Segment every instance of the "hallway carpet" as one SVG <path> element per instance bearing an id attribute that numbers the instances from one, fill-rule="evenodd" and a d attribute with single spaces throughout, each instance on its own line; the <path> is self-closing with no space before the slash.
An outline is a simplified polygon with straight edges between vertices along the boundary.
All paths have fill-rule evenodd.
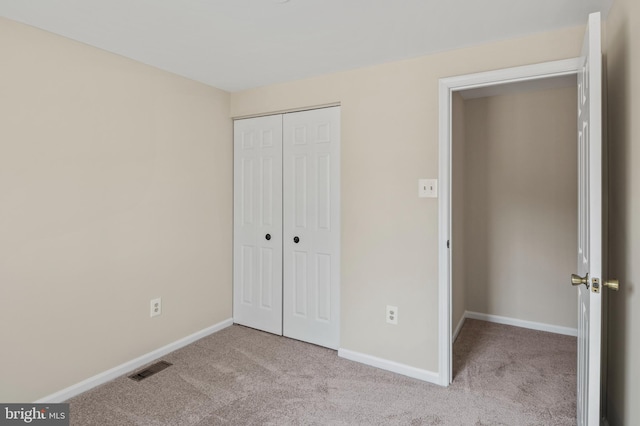
<path id="1" fill-rule="evenodd" d="M 335 351 L 239 326 L 232 326 L 163 357 L 172 366 L 140 382 L 122 377 L 70 399 L 71 425 L 423 425 L 575 425 L 576 338 L 467 319 L 454 348 L 454 384 L 445 388 L 339 358 Z"/>

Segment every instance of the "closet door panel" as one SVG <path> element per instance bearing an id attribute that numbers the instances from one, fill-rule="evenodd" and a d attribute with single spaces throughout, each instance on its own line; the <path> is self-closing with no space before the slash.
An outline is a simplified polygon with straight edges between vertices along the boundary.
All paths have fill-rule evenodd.
<path id="1" fill-rule="evenodd" d="M 234 121 L 234 277 L 233 316 L 236 323 L 277 334 L 282 335 L 282 115 L 278 115 Z"/>
<path id="2" fill-rule="evenodd" d="M 339 285 L 340 257 L 339 253 L 340 231 L 339 227 L 340 201 L 339 183 L 340 127 L 340 107 L 333 107 L 315 110 L 285 114 L 283 120 L 283 247 L 284 255 L 283 280 L 283 331 L 285 336 L 335 349 L 339 343 Z"/>

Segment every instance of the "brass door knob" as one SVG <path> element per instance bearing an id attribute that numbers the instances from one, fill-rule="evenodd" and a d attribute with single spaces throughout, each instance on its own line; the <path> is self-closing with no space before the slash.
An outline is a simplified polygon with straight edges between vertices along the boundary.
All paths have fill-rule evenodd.
<path id="1" fill-rule="evenodd" d="M 584 277 L 580 277 L 580 276 L 576 274 L 572 274 L 571 277 L 571 284 L 574 286 L 578 286 L 582 284 L 584 284 L 588 289 L 589 287 L 589 283 L 588 272 Z"/>
<path id="2" fill-rule="evenodd" d="M 619 289 L 619 281 L 615 279 L 611 279 L 613 280 L 608 280 L 604 282 L 604 286 L 608 287 L 609 288 L 614 291 L 618 291 Z"/>

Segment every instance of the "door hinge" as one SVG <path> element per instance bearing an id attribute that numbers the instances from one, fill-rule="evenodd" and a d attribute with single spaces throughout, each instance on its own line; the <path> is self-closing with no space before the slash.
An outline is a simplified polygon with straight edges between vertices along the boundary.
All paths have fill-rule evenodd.
<path id="1" fill-rule="evenodd" d="M 447 248 L 450 248 L 450 240 L 447 240 Z"/>

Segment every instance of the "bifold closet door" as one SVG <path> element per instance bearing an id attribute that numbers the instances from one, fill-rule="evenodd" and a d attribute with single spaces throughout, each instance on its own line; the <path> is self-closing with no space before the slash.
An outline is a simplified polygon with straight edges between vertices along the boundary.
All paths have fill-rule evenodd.
<path id="1" fill-rule="evenodd" d="M 276 334 L 282 335 L 282 153 L 282 115 L 278 115 L 234 121 L 234 281 L 233 308 L 234 322 Z"/>
<path id="2" fill-rule="evenodd" d="M 339 175 L 340 133 L 340 107 L 306 111 L 234 121 L 234 322 L 258 329 L 335 349 L 339 344 L 340 212 Z"/>
<path id="3" fill-rule="evenodd" d="M 333 107 L 287 114 L 283 117 L 283 227 L 284 271 L 283 330 L 285 336 L 331 348 L 337 349 L 339 342 L 340 216 L 340 107 Z"/>

